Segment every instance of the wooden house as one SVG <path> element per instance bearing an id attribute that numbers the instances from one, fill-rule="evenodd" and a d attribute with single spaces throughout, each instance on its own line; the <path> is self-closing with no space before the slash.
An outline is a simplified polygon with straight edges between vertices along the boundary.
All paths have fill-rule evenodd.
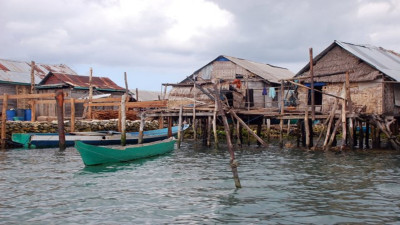
<path id="1" fill-rule="evenodd" d="M 179 83 L 170 85 L 173 87 L 168 96 L 170 108 L 175 108 L 181 105 L 189 105 L 193 104 L 195 99 L 197 106 L 213 106 L 214 102 L 203 92 L 199 88 L 194 87 L 194 82 L 205 90 L 209 91 L 213 89 L 213 85 L 217 84 L 221 91 L 227 97 L 229 105 L 238 108 L 245 108 L 250 109 L 272 107 L 278 107 L 280 96 L 278 88 L 280 87 L 280 79 L 285 79 L 295 76 L 292 72 L 287 69 L 267 64 L 254 62 L 247 60 L 229 56 L 221 55 L 196 71 L 191 75 Z"/>
<path id="2" fill-rule="evenodd" d="M 38 93 L 54 93 L 56 90 L 61 89 L 68 95 L 68 98 L 81 99 L 88 98 L 89 94 L 89 76 L 73 75 L 69 74 L 57 73 L 50 72 L 39 84 L 36 88 Z M 93 76 L 92 79 L 93 92 L 93 96 L 108 97 L 119 97 L 123 95 L 126 90 L 116 84 L 110 79 L 107 77 L 97 77 Z M 36 116 L 45 116 L 54 117 L 56 114 L 55 107 L 54 103 L 40 106 L 36 110 Z M 84 109 L 83 104 L 76 103 L 75 110 L 78 117 L 82 116 Z M 70 106 L 66 103 L 65 110 L 65 115 L 70 117 Z"/>
<path id="3" fill-rule="evenodd" d="M 334 41 L 333 43 L 313 59 L 313 80 L 315 89 L 322 92 L 338 96 L 345 96 L 345 88 L 346 72 L 349 72 L 350 90 L 350 98 L 356 111 L 369 115 L 374 114 L 380 115 L 399 116 L 400 111 L 400 55 L 393 51 L 378 47 L 354 44 L 338 41 Z M 330 111 L 335 98 L 318 92 L 314 92 L 315 98 L 316 112 L 326 113 Z M 311 104 L 309 90 L 300 86 L 297 90 L 298 104 L 299 108 L 303 108 Z M 310 65 L 308 64 L 294 76 L 303 84 L 310 86 L 311 80 L 306 78 L 310 76 Z"/>
<path id="4" fill-rule="evenodd" d="M 12 95 L 21 94 L 26 94 L 30 93 L 32 80 L 31 79 L 31 62 L 0 59 L 0 95 L 3 95 L 5 93 Z M 36 63 L 33 71 L 34 77 L 34 83 L 37 84 L 50 72 L 60 73 L 77 74 L 72 69 L 67 66 L 63 64 L 57 65 L 50 65 L 46 64 Z M 8 109 L 14 108 L 15 109 L 29 109 L 28 99 L 20 99 L 18 100 L 8 100 Z M 2 106 L 2 102 L 0 100 L 0 106 Z"/>

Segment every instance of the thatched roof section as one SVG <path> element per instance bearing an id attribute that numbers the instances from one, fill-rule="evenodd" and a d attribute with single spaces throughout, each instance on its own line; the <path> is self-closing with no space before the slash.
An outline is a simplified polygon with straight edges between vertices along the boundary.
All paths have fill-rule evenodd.
<path id="1" fill-rule="evenodd" d="M 376 47 L 363 45 L 358 45 L 337 41 L 336 41 L 314 58 L 314 81 L 319 82 L 345 82 L 345 77 L 344 75 L 346 71 L 354 71 L 350 75 L 350 81 L 354 82 L 374 80 L 384 76 L 392 80 L 400 80 L 400 55 L 395 52 Z M 308 76 L 309 74 L 309 64 L 308 64 L 297 73 L 295 77 Z M 336 75 L 323 76 L 327 74 L 334 74 Z"/>

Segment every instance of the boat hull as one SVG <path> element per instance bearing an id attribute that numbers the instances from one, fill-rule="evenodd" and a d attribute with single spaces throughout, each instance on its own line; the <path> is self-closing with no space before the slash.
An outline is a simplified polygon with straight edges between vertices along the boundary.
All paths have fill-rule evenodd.
<path id="1" fill-rule="evenodd" d="M 121 134 L 118 132 L 79 132 L 72 134 L 66 134 L 65 137 L 67 147 L 74 146 L 75 141 L 82 141 L 88 144 L 97 145 L 116 145 L 121 144 Z M 17 133 L 12 135 L 12 139 L 14 142 L 22 144 L 26 148 L 40 148 L 59 147 L 59 137 L 57 133 Z M 147 143 L 165 139 L 168 138 L 168 131 L 167 127 L 162 129 L 156 130 L 144 131 L 143 143 Z M 126 144 L 137 144 L 138 140 L 139 132 L 128 132 L 126 135 Z M 176 127 L 172 127 L 172 135 L 175 136 L 178 131 L 178 126 L 174 126 Z M 182 129 L 183 130 L 187 129 L 189 125 L 185 125 Z"/>
<path id="2" fill-rule="evenodd" d="M 173 137 L 165 140 L 153 142 L 145 144 L 141 144 L 126 146 L 122 148 L 113 147 L 98 146 L 92 145 L 78 141 L 75 142 L 75 147 L 81 155 L 83 161 L 86 166 L 90 166 L 109 163 L 125 162 L 130 161 L 137 159 L 147 158 L 153 156 L 165 154 L 174 150 L 174 145 L 176 141 Z"/>

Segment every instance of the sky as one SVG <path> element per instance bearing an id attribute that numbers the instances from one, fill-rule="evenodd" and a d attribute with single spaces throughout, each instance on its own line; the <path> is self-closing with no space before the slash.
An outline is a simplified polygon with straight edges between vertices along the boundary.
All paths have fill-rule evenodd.
<path id="1" fill-rule="evenodd" d="M 245 0 L 59 0 L 0 0 L 0 41 L 3 45 L 0 51 L 0 58 L 49 64 L 66 64 L 81 75 L 88 75 L 92 66 L 94 76 L 109 77 L 121 87 L 125 87 L 124 72 L 127 72 L 128 88 L 135 89 L 161 91 L 161 83 L 177 83 L 221 55 L 226 55 L 287 68 L 296 74 L 309 60 L 309 48 L 313 48 L 314 56 L 324 50 L 335 40 L 359 44 L 369 44 L 400 52 L 400 0 Z"/>

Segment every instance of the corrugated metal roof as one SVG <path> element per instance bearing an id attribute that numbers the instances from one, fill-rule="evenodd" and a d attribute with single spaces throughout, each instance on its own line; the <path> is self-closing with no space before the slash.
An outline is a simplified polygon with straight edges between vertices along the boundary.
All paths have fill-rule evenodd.
<path id="1" fill-rule="evenodd" d="M 261 77 L 271 82 L 278 83 L 279 83 L 279 80 L 283 79 L 292 78 L 295 74 L 289 70 L 285 68 L 275 66 L 267 64 L 260 63 L 254 62 L 248 60 L 240 59 L 235 57 L 227 56 L 222 56 L 228 59 L 234 63 Z"/>
<path id="2" fill-rule="evenodd" d="M 369 45 L 362 45 L 343 42 L 335 40 L 331 45 L 319 54 L 314 58 L 314 63 L 320 59 L 336 46 L 339 46 L 353 55 L 358 58 L 362 60 L 369 65 L 389 77 L 395 80 L 400 81 L 400 55 L 392 50 L 387 50 L 381 47 L 377 47 Z M 301 76 L 305 72 L 309 70 L 309 64 L 308 64 L 300 70 L 295 76 Z"/>
<path id="3" fill-rule="evenodd" d="M 359 45 L 338 41 L 334 42 L 355 56 L 361 59 L 384 74 L 398 81 L 400 80 L 400 55 L 390 50 L 387 50 L 381 47 L 377 47 L 369 45 Z"/>
<path id="4" fill-rule="evenodd" d="M 0 59 L 0 81 L 3 81 L 13 83 L 24 83 L 31 84 L 31 67 L 30 62 L 17 61 L 11 60 Z M 67 66 L 63 64 L 57 65 L 50 65 L 46 64 L 36 63 L 35 72 L 35 83 L 37 84 L 50 72 L 64 73 L 73 74 L 77 73 Z"/>
<path id="5" fill-rule="evenodd" d="M 74 75 L 68 74 L 56 73 L 52 72 L 47 75 L 42 81 L 39 85 L 47 85 L 64 83 L 74 87 L 89 88 L 89 76 Z M 110 79 L 106 77 L 97 77 L 93 76 L 92 79 L 92 84 L 94 88 L 100 89 L 115 90 L 119 90 L 124 91 L 125 89 L 121 87 L 116 84 Z"/>

